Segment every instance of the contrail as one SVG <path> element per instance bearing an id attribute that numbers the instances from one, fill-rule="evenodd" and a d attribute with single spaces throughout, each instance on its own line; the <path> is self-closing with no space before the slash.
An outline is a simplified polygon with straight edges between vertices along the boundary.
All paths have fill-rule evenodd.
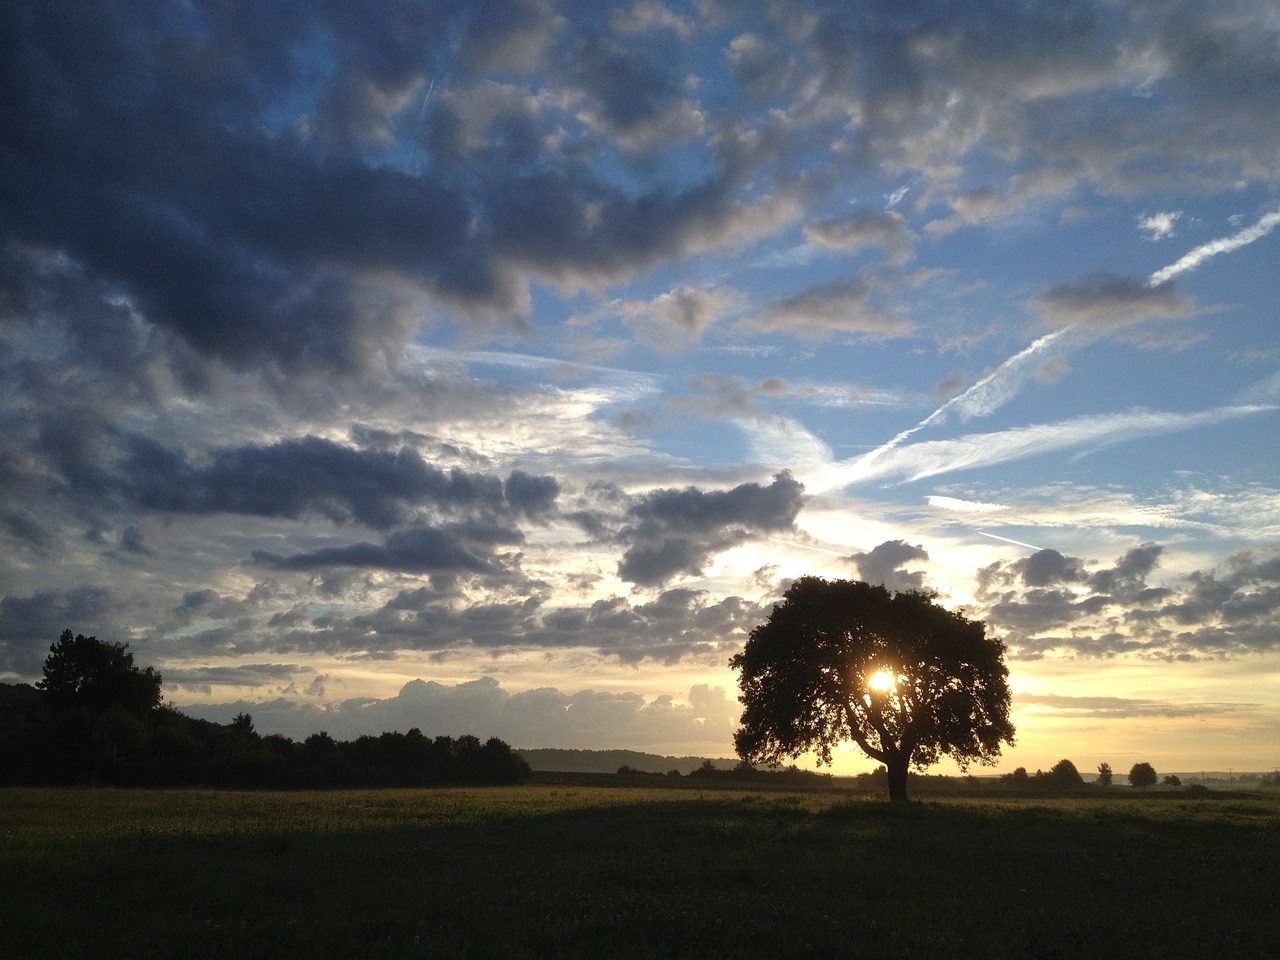
<path id="1" fill-rule="evenodd" d="M 976 533 L 989 538 L 1024 547 L 1032 550 L 1039 551 L 1043 548 L 1010 538 L 985 532 L 978 529 Z"/>
<path id="2" fill-rule="evenodd" d="M 1280 225 L 1280 211 L 1274 211 L 1266 214 L 1254 225 L 1243 230 L 1232 236 L 1214 240 L 1193 249 L 1174 263 L 1159 270 L 1152 274 L 1148 281 L 1148 287 L 1154 287 L 1180 274 L 1196 268 L 1206 260 L 1219 254 L 1229 252 L 1251 243 L 1267 235 Z"/>
<path id="3" fill-rule="evenodd" d="M 1004 380 L 1019 367 L 1042 352 L 1048 346 L 1068 332 L 1071 328 L 1065 327 L 1040 337 L 1018 353 L 1006 360 L 995 370 L 960 394 L 944 403 L 926 418 L 913 427 L 903 431 L 879 447 L 863 455 L 854 464 L 855 470 L 868 466 L 885 453 L 893 449 L 917 432 L 940 421 L 952 408 L 965 407 L 976 409 L 979 401 L 986 400 L 982 412 L 988 412 L 1009 398 L 997 396 L 997 389 L 1002 386 Z"/>
<path id="4" fill-rule="evenodd" d="M 900 445 L 921 430 L 939 422 L 952 410 L 958 408 L 963 412 L 984 414 L 990 412 L 1011 398 L 1017 385 L 1008 383 L 1012 375 L 1073 328 L 1065 327 L 1044 335 L 1007 360 L 991 373 L 960 394 L 944 403 L 922 421 L 898 434 L 885 443 L 863 455 L 851 464 L 851 481 L 882 456 Z M 1264 237 L 1280 225 L 1280 210 L 1266 213 L 1256 224 L 1230 237 L 1221 238 L 1197 247 L 1172 264 L 1153 273 L 1148 280 L 1147 287 L 1155 287 L 1179 274 L 1193 269 L 1211 257 L 1237 249 Z"/>
<path id="5" fill-rule="evenodd" d="M 418 124 L 420 131 L 424 121 L 429 100 L 434 89 L 435 80 L 434 75 L 430 82 L 429 87 L 423 99 Z"/>

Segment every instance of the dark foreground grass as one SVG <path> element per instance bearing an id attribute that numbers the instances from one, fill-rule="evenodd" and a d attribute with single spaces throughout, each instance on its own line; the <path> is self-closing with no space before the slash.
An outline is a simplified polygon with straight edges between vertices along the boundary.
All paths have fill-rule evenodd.
<path id="1" fill-rule="evenodd" d="M 287 793 L 0 790 L 0 955 L 7 958 L 562 957 L 1280 957 L 1280 799 L 942 800 L 902 805 L 830 795 L 530 787 L 512 789 Z"/>

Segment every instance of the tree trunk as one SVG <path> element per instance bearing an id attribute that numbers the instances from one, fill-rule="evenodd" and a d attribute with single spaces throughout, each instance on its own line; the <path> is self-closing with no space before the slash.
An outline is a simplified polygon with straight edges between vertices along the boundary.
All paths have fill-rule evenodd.
<path id="1" fill-rule="evenodd" d="M 895 802 L 907 800 L 907 779 L 909 763 L 908 758 L 904 757 L 891 757 L 886 763 L 886 767 L 888 779 L 889 799 Z"/>

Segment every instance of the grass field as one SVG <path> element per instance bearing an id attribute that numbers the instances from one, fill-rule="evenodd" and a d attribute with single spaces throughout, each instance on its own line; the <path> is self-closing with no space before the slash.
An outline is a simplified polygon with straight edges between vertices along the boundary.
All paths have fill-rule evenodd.
<path id="1" fill-rule="evenodd" d="M 897 805 L 830 794 L 533 786 L 425 791 L 248 792 L 0 789 L 0 955 L 6 958 L 473 957 L 1280 957 L 1280 797 L 967 800 L 941 799 Z"/>

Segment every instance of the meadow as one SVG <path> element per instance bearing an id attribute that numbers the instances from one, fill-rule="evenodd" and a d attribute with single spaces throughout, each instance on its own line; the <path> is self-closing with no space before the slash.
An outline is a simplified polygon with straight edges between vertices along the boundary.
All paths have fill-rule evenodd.
<path id="1" fill-rule="evenodd" d="M 937 798 L 900 804 L 842 794 L 530 785 L 506 788 L 284 792 L 20 788 L 0 790 L 0 954 L 7 958 L 128 958 L 673 957 L 1280 957 L 1280 798 L 1273 793 L 1231 797 Z"/>

